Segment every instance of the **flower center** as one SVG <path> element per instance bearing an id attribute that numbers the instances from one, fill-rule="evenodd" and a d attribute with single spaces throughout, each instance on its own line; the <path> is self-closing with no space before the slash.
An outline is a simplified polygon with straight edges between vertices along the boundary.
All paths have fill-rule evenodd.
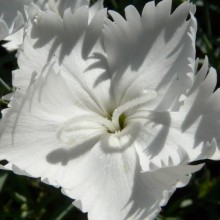
<path id="1" fill-rule="evenodd" d="M 128 102 L 120 106 L 113 111 L 110 118 L 105 117 L 95 114 L 88 114 L 72 118 L 63 123 L 57 130 L 57 139 L 60 141 L 72 146 L 76 144 L 79 144 L 87 140 L 91 137 L 98 136 L 96 135 L 101 135 L 105 132 L 112 133 L 110 134 L 116 133 L 122 131 L 126 127 L 128 118 L 126 112 L 131 110 L 135 111 L 136 108 L 143 105 L 152 100 L 157 96 L 156 92 L 152 90 L 148 90 L 143 96 L 139 97 Z"/>
<path id="2" fill-rule="evenodd" d="M 115 130 L 110 133 L 115 133 L 113 132 L 121 130 L 125 127 L 127 118 L 126 116 L 126 112 L 129 110 L 133 110 L 139 107 L 140 106 L 145 104 L 150 101 L 154 99 L 157 95 L 156 91 L 152 90 L 145 90 L 145 92 L 143 96 L 139 97 L 128 102 L 115 109 L 112 115 L 111 119 L 112 123 L 116 130 Z"/>
<path id="3" fill-rule="evenodd" d="M 121 130 L 125 127 L 126 123 L 126 115 L 124 113 L 120 115 L 119 120 L 120 130 Z"/>
<path id="4" fill-rule="evenodd" d="M 107 126 L 107 128 L 108 133 L 114 133 L 118 131 L 120 131 L 124 129 L 126 125 L 126 115 L 127 114 L 123 113 L 119 116 L 118 121 L 118 122 L 116 126 L 112 123 L 113 127 L 112 125 L 109 129 Z M 112 122 L 112 116 L 109 120 Z"/>

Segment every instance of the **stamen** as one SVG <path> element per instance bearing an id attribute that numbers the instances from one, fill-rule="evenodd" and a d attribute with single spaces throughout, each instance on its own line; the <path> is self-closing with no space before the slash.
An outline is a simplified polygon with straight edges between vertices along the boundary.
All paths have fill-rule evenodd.
<path id="1" fill-rule="evenodd" d="M 75 117 L 68 120 L 61 125 L 58 129 L 56 133 L 56 136 L 58 140 L 60 140 L 62 139 L 61 135 L 62 137 L 63 132 L 65 132 L 65 130 L 72 129 L 78 131 L 80 127 L 81 124 L 82 126 L 82 122 L 88 121 L 96 123 L 97 125 L 101 125 L 100 128 L 104 127 L 107 130 L 113 132 L 115 131 L 115 128 L 110 120 L 108 120 L 108 119 L 98 115 L 93 115 L 87 114 L 89 115 L 83 115 L 79 117 Z M 88 126 L 86 126 L 85 129 L 88 129 Z"/>
<path id="2" fill-rule="evenodd" d="M 134 99 L 128 102 L 123 105 L 122 105 L 113 112 L 112 118 L 112 122 L 117 129 L 120 130 L 121 127 L 120 122 L 120 116 L 121 118 L 123 114 L 124 116 L 126 111 L 135 107 L 137 107 L 146 103 L 152 100 L 157 96 L 157 92 L 153 90 L 145 90 L 145 95 L 141 97 Z"/>
<path id="3" fill-rule="evenodd" d="M 85 140 L 84 134 L 85 134 L 83 130 L 93 129 L 95 133 L 99 133 L 101 134 L 103 132 L 116 133 L 122 130 L 126 125 L 126 111 L 144 104 L 150 101 L 155 98 L 157 94 L 155 91 L 151 90 L 147 90 L 144 96 L 134 99 L 127 103 L 114 110 L 114 111 L 111 118 L 109 118 L 109 119 L 97 114 L 86 114 L 79 117 L 76 117 L 69 119 L 60 126 L 57 131 L 56 134 L 57 139 L 61 141 L 66 143 L 71 144 L 73 139 L 73 136 L 78 136 L 82 133 L 82 137 L 81 139 Z M 89 123 L 85 122 L 90 122 L 90 125 Z"/>

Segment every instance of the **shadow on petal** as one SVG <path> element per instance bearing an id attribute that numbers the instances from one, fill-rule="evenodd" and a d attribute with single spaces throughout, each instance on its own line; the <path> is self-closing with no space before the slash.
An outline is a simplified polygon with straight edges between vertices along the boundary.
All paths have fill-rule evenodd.
<path id="1" fill-rule="evenodd" d="M 65 148 L 60 148 L 53 151 L 49 153 L 46 157 L 47 161 L 52 164 L 62 163 L 60 164 L 65 165 L 71 160 L 73 160 L 82 156 L 92 149 L 94 145 L 98 142 L 99 138 L 100 137 L 95 137 L 83 142 L 73 147 L 69 147 L 69 149 Z"/>
<path id="2" fill-rule="evenodd" d="M 111 76 L 110 75 L 110 71 L 108 66 L 108 62 L 106 56 L 102 55 L 104 54 L 98 53 L 94 53 L 92 57 L 90 58 L 96 60 L 90 65 L 89 65 L 85 71 L 85 72 L 91 70 L 98 68 L 99 69 L 103 69 L 103 73 L 101 73 L 99 77 L 94 81 L 94 85 L 92 86 L 96 87 L 103 82 L 109 80 Z"/>
<path id="3" fill-rule="evenodd" d="M 150 143 L 145 151 L 149 153 L 151 155 L 151 159 L 152 158 L 159 154 L 164 147 L 166 142 L 167 137 L 169 133 L 170 128 L 171 120 L 170 114 L 167 112 L 163 112 L 161 113 L 154 113 L 152 116 L 152 121 L 157 124 L 161 124 L 163 125 L 151 143 Z"/>
<path id="4" fill-rule="evenodd" d="M 146 218 L 146 216 L 154 215 L 156 216 L 160 211 L 160 207 L 156 198 L 158 195 L 154 194 L 154 189 L 152 189 L 152 183 L 149 178 L 149 183 L 147 176 L 144 174 L 140 173 L 140 168 L 137 164 L 136 168 L 134 180 L 134 183 L 131 195 L 129 200 L 125 206 L 124 208 L 126 208 L 126 206 L 132 206 L 124 219 L 124 220 L 133 217 L 138 220 L 142 220 L 142 219 Z M 162 195 L 162 192 L 157 193 L 161 193 Z"/>
<path id="5" fill-rule="evenodd" d="M 54 56 L 58 49 L 60 50 L 58 54 L 58 58 L 60 63 L 64 60 L 63 59 L 71 53 L 74 47 L 75 47 L 85 31 L 88 24 L 88 8 L 83 7 L 73 14 L 70 9 L 65 11 L 64 15 L 63 20 L 57 15 L 52 12 L 43 12 L 38 16 L 36 24 L 33 24 L 33 28 L 31 32 L 31 36 L 33 39 L 37 39 L 34 45 L 34 49 L 40 48 L 48 44 L 50 47 L 50 51 L 48 55 L 48 62 Z"/>
<path id="6" fill-rule="evenodd" d="M 143 126 L 139 123 L 134 123 L 130 126 L 127 126 L 122 132 L 117 134 L 117 133 L 103 135 L 101 139 L 101 145 L 103 152 L 108 154 L 115 153 L 119 153 L 124 151 L 128 148 L 132 146 L 136 139 L 138 137 L 142 127 Z"/>

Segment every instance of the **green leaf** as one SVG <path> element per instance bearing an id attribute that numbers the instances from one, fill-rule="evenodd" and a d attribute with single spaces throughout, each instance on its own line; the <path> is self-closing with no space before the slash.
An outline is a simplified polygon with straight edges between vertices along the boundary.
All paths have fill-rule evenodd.
<path id="1" fill-rule="evenodd" d="M 0 176 L 0 194 L 2 190 L 7 179 L 8 175 L 8 173 L 6 173 Z"/>
<path id="2" fill-rule="evenodd" d="M 55 220 L 62 220 L 74 207 L 72 203 L 70 204 L 66 205 L 68 206 L 62 207 L 62 210 L 58 210 L 57 214 L 56 212 L 56 217 L 52 218 Z"/>

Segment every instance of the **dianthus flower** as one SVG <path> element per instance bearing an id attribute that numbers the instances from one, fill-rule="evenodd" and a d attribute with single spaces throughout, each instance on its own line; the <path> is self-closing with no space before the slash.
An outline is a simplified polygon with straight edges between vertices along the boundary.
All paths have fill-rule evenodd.
<path id="1" fill-rule="evenodd" d="M 0 159 L 9 161 L 4 167 L 18 174 L 39 178 L 44 182 L 62 188 L 62 192 L 75 200 L 74 204 L 84 212 L 88 212 L 88 220 L 141 220 L 154 219 L 176 189 L 187 184 L 192 173 L 200 169 L 203 165 L 188 165 L 192 162 L 207 159 L 219 159 L 219 121 L 217 117 L 219 113 L 219 91 L 214 91 L 216 84 L 216 71 L 208 66 L 207 57 L 201 69 L 197 70 L 198 62 L 195 58 L 195 39 L 197 24 L 194 16 L 195 6 L 188 2 L 183 3 L 171 14 L 171 0 L 164 0 L 157 5 L 153 2 L 146 3 L 141 16 L 133 6 L 128 6 L 125 10 L 125 19 L 115 11 L 109 11 L 110 20 L 107 16 L 107 9 L 97 8 L 91 16 L 88 7 L 80 7 L 74 11 L 69 8 L 65 9 L 62 16 L 52 11 L 38 12 L 35 18 L 28 21 L 22 48 L 19 52 L 18 59 L 19 69 L 13 72 L 13 84 L 17 89 L 10 103 L 9 108 L 3 111 L 3 118 L 1 122 Z"/>

